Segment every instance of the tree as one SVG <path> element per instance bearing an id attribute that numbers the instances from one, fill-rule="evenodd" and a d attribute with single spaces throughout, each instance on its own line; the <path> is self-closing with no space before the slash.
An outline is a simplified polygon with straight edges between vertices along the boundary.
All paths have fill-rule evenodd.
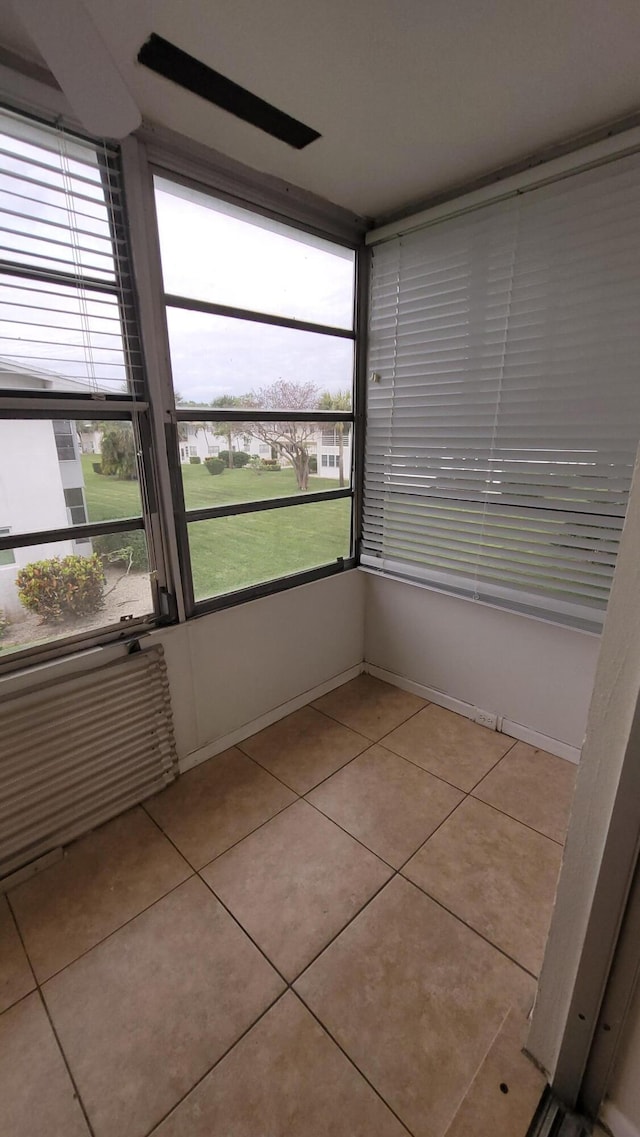
<path id="1" fill-rule="evenodd" d="M 215 434 L 224 436 L 227 440 L 228 458 L 228 468 L 233 470 L 233 439 L 250 432 L 246 424 L 235 421 L 224 420 L 219 422 L 211 423 L 211 429 Z M 211 401 L 210 406 L 214 408 L 226 409 L 237 408 L 246 404 L 246 400 L 230 395 L 223 395 Z"/>
<path id="2" fill-rule="evenodd" d="M 308 488 L 309 474 L 309 455 L 308 448 L 317 430 L 317 424 L 282 420 L 269 422 L 250 422 L 243 424 L 242 433 L 249 434 L 270 446 L 277 454 L 286 456 L 292 464 L 296 477 L 298 489 L 305 492 Z M 247 401 L 251 407 L 272 411 L 299 411 L 315 409 L 319 393 L 313 382 L 297 383 L 283 380 L 279 380 L 269 386 L 256 390 L 249 395 Z"/>
<path id="3" fill-rule="evenodd" d="M 136 447 L 133 431 L 130 424 L 117 421 L 110 421 L 100 423 L 101 439 L 101 458 L 102 474 L 116 476 L 126 480 L 138 480 Z"/>
<path id="4" fill-rule="evenodd" d="M 318 409 L 347 412 L 351 412 L 351 394 L 347 391 L 339 391 L 333 394 L 327 391 L 322 394 L 318 403 Z M 335 430 L 338 441 L 338 450 L 339 486 L 343 488 L 345 484 L 344 471 L 344 444 L 345 422 L 335 422 Z"/>

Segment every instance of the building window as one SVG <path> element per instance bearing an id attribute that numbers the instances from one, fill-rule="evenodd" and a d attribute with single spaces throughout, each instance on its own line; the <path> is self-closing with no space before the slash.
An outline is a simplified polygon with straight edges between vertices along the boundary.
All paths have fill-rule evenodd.
<path id="1" fill-rule="evenodd" d="M 69 516 L 70 524 L 75 525 L 86 524 L 87 517 L 83 489 L 79 487 L 64 489 L 64 496 Z"/>
<path id="2" fill-rule="evenodd" d="M 77 453 L 74 435 L 71 422 L 62 420 L 52 422 L 58 459 L 60 462 L 67 461 L 73 461 L 78 457 Z"/>
<path id="3" fill-rule="evenodd" d="M 18 563 L 18 574 L 0 583 L 0 608 L 11 612 L 11 630 L 3 639 L 2 666 L 21 660 L 25 653 L 37 659 L 56 640 L 87 642 L 121 635 L 123 615 L 129 629 L 154 623 L 158 609 L 156 577 L 149 570 L 163 571 L 152 559 L 151 522 L 142 481 L 151 461 L 144 379 L 131 292 L 118 151 L 10 111 L 0 109 L 0 224 L 5 252 L 0 256 L 0 320 L 2 324 L 0 384 L 0 499 L 11 502 L 11 531 L 0 530 L 0 564 Z M 54 597 L 63 619 L 51 619 L 44 591 L 32 586 L 41 623 L 30 621 L 19 594 L 20 578 L 34 562 L 55 562 L 79 554 L 94 558 L 91 570 L 69 562 L 67 578 Z M 95 588 L 83 614 L 66 608 L 68 588 L 77 589 L 88 573 L 94 573 Z M 77 441 L 81 431 L 95 438 L 100 452 L 81 454 Z M 39 566 L 36 580 L 55 570 Z"/>
<path id="4" fill-rule="evenodd" d="M 198 456 L 197 455 L 197 447 L 195 446 L 189 446 L 189 456 L 194 457 Z"/>
<path id="5" fill-rule="evenodd" d="M 12 548 L 0 548 L 0 567 L 12 565 L 15 563 L 15 555 Z M 0 527 L 0 539 L 7 538 L 10 536 L 11 531 L 9 527 Z"/>
<path id="6" fill-rule="evenodd" d="M 184 513 L 179 501 L 175 511 L 181 517 L 183 560 L 187 575 L 187 606 L 190 612 L 222 604 L 231 593 L 238 599 L 277 588 L 281 578 L 337 571 L 352 554 L 352 487 L 348 480 L 334 488 L 320 484 L 311 458 L 319 429 L 341 420 L 349 430 L 353 416 L 355 250 L 214 197 L 213 193 L 155 176 L 155 192 L 167 321 L 178 422 L 205 422 L 223 440 L 220 451 L 251 450 L 272 465 L 267 469 L 228 467 L 221 476 L 198 482 L 183 471 Z"/>

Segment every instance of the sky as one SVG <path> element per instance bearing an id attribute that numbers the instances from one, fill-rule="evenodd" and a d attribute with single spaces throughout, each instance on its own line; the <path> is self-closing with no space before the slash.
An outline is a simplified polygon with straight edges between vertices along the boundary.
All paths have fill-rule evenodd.
<path id="1" fill-rule="evenodd" d="M 165 291 L 178 295 L 347 329 L 351 326 L 353 303 L 353 252 L 183 187 L 158 179 L 156 195 Z M 115 279 L 110 234 L 98 167 L 90 151 L 53 135 L 46 149 L 42 148 L 40 130 L 0 111 L 0 257 L 28 266 L 65 270 L 72 264 L 105 281 Z M 282 379 L 316 384 L 320 392 L 352 389 L 353 349 L 351 340 L 170 307 L 167 314 L 175 388 L 185 400 L 205 403 L 225 394 L 240 395 Z M 0 275 L 0 361 L 11 360 L 72 379 L 88 381 L 97 390 L 121 391 L 125 373 L 118 305 L 113 297 Z M 31 185 L 30 178 L 47 185 Z"/>
<path id="2" fill-rule="evenodd" d="M 157 178 L 156 198 L 165 293 L 346 329 L 351 327 L 353 303 L 353 253 L 285 226 Z M 226 393 L 238 396 L 281 379 L 302 383 L 313 382 L 322 392 L 351 389 L 354 349 L 350 340 L 177 308 L 168 309 L 168 320 L 174 383 L 185 399 L 208 401 Z"/>

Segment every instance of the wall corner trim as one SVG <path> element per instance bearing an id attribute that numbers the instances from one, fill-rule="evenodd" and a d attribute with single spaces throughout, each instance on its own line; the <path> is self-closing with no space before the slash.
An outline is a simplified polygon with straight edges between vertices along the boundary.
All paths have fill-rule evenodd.
<path id="1" fill-rule="evenodd" d="M 244 724 L 232 732 L 215 740 L 179 759 L 179 773 L 183 773 L 233 746 L 347 682 L 355 678 L 363 672 L 365 663 L 361 662 L 334 676 L 323 683 L 300 694 L 260 716 Z"/>
<path id="2" fill-rule="evenodd" d="M 436 689 L 431 688 L 371 664 L 365 661 L 362 670 L 383 681 L 420 696 L 428 701 L 471 719 L 475 720 L 477 709 L 473 705 L 458 699 Z M 500 732 L 576 764 L 580 761 L 580 749 L 501 716 L 498 711 L 498 718 L 500 722 Z"/>

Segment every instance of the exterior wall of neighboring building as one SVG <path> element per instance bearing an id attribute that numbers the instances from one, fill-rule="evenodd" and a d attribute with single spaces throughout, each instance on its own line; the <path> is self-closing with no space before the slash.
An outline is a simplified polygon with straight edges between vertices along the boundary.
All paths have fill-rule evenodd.
<path id="1" fill-rule="evenodd" d="M 223 435 L 217 435 L 203 426 L 196 430 L 190 423 L 185 425 L 184 437 L 179 442 L 181 464 L 189 464 L 191 457 L 199 457 L 203 462 L 207 457 L 214 456 L 228 449 L 228 439 Z M 309 454 L 316 457 L 318 466 L 317 473 L 324 478 L 339 479 L 339 468 L 340 444 L 339 437 L 333 428 L 317 431 L 308 444 Z M 271 459 L 271 447 L 258 439 L 243 435 L 233 438 L 232 450 L 243 451 L 254 457 L 265 459 Z M 351 431 L 345 430 L 343 437 L 343 467 L 345 482 L 349 480 L 351 468 Z M 281 456 L 280 460 L 284 466 L 288 464 L 285 457 Z"/>
<path id="2" fill-rule="evenodd" d="M 0 558 L 0 607 L 10 619 L 19 618 L 23 610 L 17 595 L 15 580 L 19 568 L 33 561 L 56 556 L 64 556 L 74 552 L 74 541 L 61 541 L 43 546 L 19 547 L 19 533 L 67 526 L 68 515 L 55 438 L 51 421 L 30 420 L 18 423 L 0 420 L 0 529 L 16 535 L 16 544 L 11 561 L 7 556 Z"/>

